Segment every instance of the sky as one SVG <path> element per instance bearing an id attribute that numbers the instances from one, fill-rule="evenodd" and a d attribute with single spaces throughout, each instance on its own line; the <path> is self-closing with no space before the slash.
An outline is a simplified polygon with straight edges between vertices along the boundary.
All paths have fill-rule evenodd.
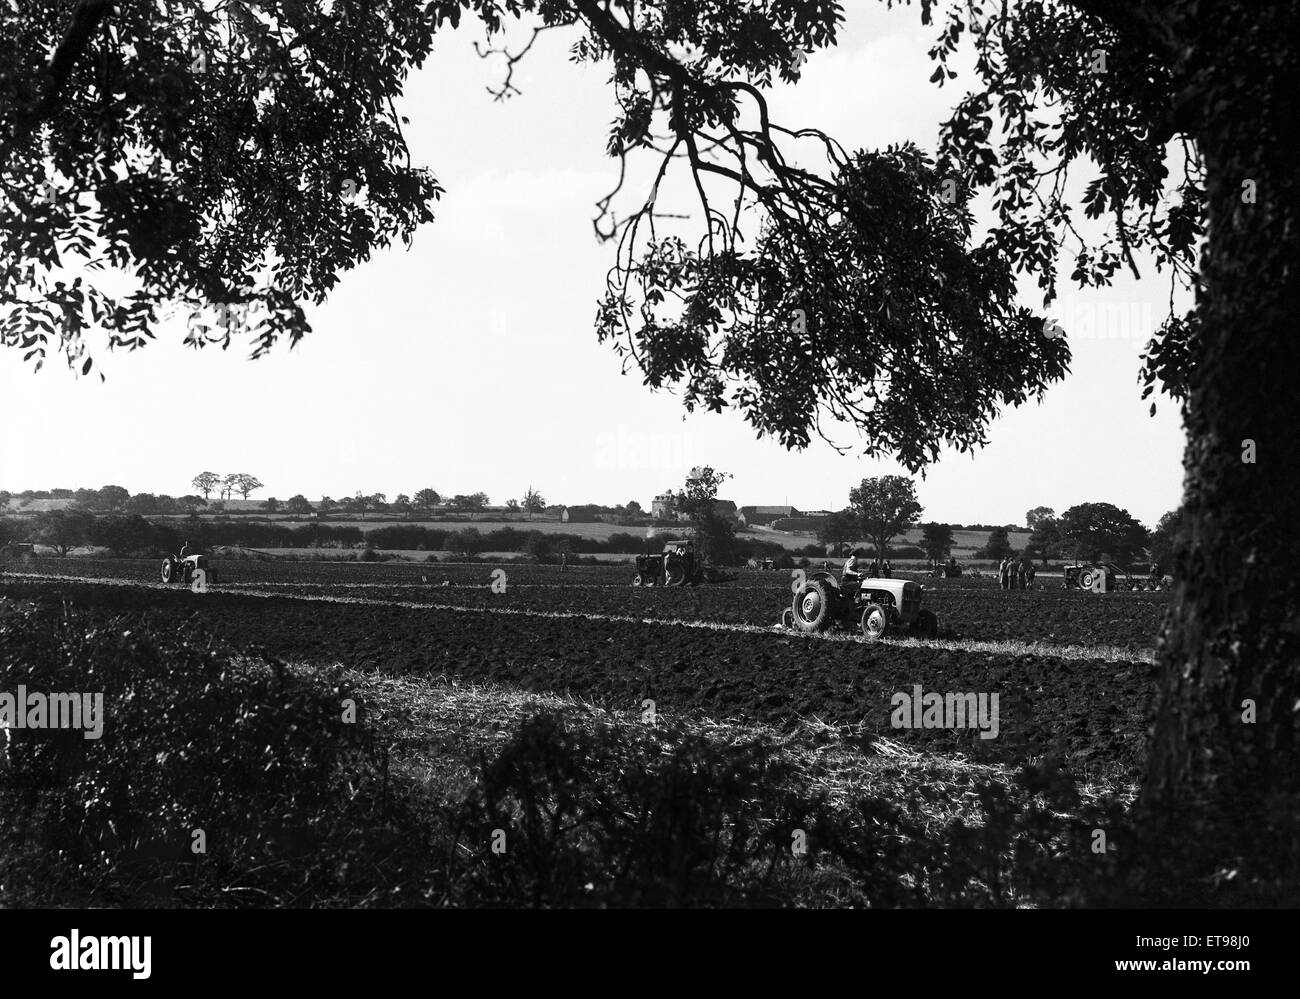
<path id="1" fill-rule="evenodd" d="M 622 504 L 679 488 L 692 465 L 708 464 L 732 474 L 719 495 L 740 505 L 790 504 L 805 510 L 843 508 L 850 488 L 866 477 L 904 472 L 892 462 L 841 454 L 821 441 L 800 452 L 758 438 L 737 412 L 686 414 L 678 397 L 650 391 L 594 333 L 594 314 L 615 251 L 593 234 L 594 205 L 616 182 L 616 162 L 603 155 L 613 104 L 604 68 L 570 64 L 563 37 L 545 34 L 515 72 L 520 95 L 499 103 L 485 89 L 503 78 L 500 61 L 479 59 L 472 46 L 482 35 L 465 24 L 441 37 L 429 64 L 413 75 L 403 104 L 413 161 L 430 167 L 447 192 L 410 250 L 398 245 L 345 275 L 327 303 L 308 310 L 315 332 L 298 346 L 252 362 L 237 342 L 226 352 L 184 348 L 182 329 L 135 353 L 94 351 L 106 379 L 76 377 L 54 358 L 35 375 L 15 351 L 0 352 L 0 394 L 9 417 L 0 440 L 0 487 L 8 490 L 124 486 L 131 491 L 185 495 L 198 471 L 251 472 L 266 484 L 253 498 L 414 492 L 428 486 L 446 495 L 483 491 L 497 504 L 537 487 L 549 502 Z M 1006 411 L 990 426 L 988 446 L 970 456 L 949 451 L 917 481 L 925 521 L 1022 524 L 1027 509 L 1110 501 L 1151 526 L 1181 499 L 1184 436 L 1175 405 L 1164 399 L 1152 418 L 1136 384 L 1140 351 L 1168 309 L 1169 282 L 1140 257 L 1141 282 L 1124 272 L 1109 289 L 1082 291 L 1067 284 L 1048 314 L 1059 319 L 1073 350 L 1072 372 L 1039 402 Z M 929 84 L 931 34 L 912 7 L 892 12 L 852 3 L 840 47 L 813 54 L 798 85 L 771 93 L 774 119 L 819 126 L 851 150 L 910 140 L 933 150 L 938 126 L 963 90 Z M 1042 312 L 1041 295 L 1026 285 L 1022 304 Z"/>

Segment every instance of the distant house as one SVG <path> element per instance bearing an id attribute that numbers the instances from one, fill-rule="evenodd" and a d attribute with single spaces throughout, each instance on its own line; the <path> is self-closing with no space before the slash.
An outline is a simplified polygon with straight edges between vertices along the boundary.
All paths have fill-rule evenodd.
<path id="1" fill-rule="evenodd" d="M 654 497 L 651 508 L 651 515 L 654 520 L 670 520 L 675 518 L 677 497 L 673 493 L 671 489 L 664 493 Z"/>
<path id="2" fill-rule="evenodd" d="M 792 506 L 745 506 L 740 508 L 739 519 L 743 526 L 768 526 L 778 519 L 799 516 L 799 511 Z"/>

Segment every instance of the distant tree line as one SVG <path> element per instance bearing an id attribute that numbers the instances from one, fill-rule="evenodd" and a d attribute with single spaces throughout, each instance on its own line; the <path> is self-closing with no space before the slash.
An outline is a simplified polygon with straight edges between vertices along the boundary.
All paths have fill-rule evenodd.
<path id="1" fill-rule="evenodd" d="M 1050 559 L 1105 560 L 1127 565 L 1149 554 L 1153 561 L 1169 567 L 1172 550 L 1172 539 L 1178 523 L 1178 512 L 1166 514 L 1152 532 L 1132 517 L 1128 511 L 1105 502 L 1090 502 L 1073 506 L 1057 517 L 1053 508 L 1039 506 L 1026 513 L 1030 533 L 1023 550 L 1018 553 L 1012 546 L 1005 530 L 991 532 L 985 547 L 976 552 L 976 557 L 995 559 L 1019 555 L 1046 563 Z"/>
<path id="2" fill-rule="evenodd" d="M 456 530 L 392 524 L 366 531 L 355 525 L 314 523 L 294 527 L 276 523 L 214 520 L 195 517 L 172 521 L 151 520 L 137 514 L 96 515 L 79 509 L 41 512 L 34 517 L 0 519 L 0 543 L 16 541 L 52 546 L 62 557 L 78 547 L 102 547 L 119 556 L 160 556 L 178 551 L 185 540 L 198 550 L 224 546 L 295 549 L 361 547 L 392 550 L 449 551 L 456 554 L 475 555 L 487 552 L 519 552 L 547 562 L 565 553 L 574 555 L 655 553 L 682 536 L 664 533 L 651 538 L 620 532 L 603 539 L 563 533 L 504 527 L 484 532 L 472 526 Z M 788 550 L 773 541 L 737 538 L 730 558 L 741 560 L 783 556 Z M 799 555 L 820 557 L 821 548 L 810 544 Z"/>
<path id="3" fill-rule="evenodd" d="M 224 477 L 204 471 L 191 482 L 197 492 L 178 497 L 165 494 L 133 493 L 118 485 L 107 485 L 99 489 L 76 489 L 26 490 L 16 493 L 0 490 L 0 511 L 12 502 L 16 513 L 33 500 L 70 500 L 69 509 L 101 514 L 124 513 L 146 516 L 174 516 L 200 513 L 251 516 L 263 513 L 290 517 L 323 519 L 332 516 L 391 516 L 406 520 L 485 511 L 491 500 L 483 491 L 445 496 L 432 488 L 421 488 L 410 494 L 399 494 L 390 501 L 385 493 L 366 494 L 362 491 L 337 499 L 326 495 L 314 501 L 299 493 L 285 500 L 272 496 L 261 502 L 261 509 L 227 510 L 224 500 L 234 492 L 245 498 L 263 484 L 253 476 L 238 472 Z M 636 500 L 621 506 L 586 504 L 565 507 L 575 522 L 647 523 L 648 516 Z M 538 490 L 529 485 L 521 498 L 508 500 L 504 508 L 507 513 L 532 515 L 550 511 L 558 514 L 560 507 L 550 506 Z"/>

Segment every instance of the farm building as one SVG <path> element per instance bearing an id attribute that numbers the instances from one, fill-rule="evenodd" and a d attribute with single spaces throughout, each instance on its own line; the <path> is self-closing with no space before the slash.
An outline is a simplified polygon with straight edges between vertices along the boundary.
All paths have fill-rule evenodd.
<path id="1" fill-rule="evenodd" d="M 741 524 L 745 526 L 763 526 L 771 524 L 775 520 L 799 515 L 799 511 L 792 506 L 745 506 L 740 508 L 739 517 Z"/>
<path id="2" fill-rule="evenodd" d="M 727 500 L 715 500 L 714 509 L 717 514 L 735 523 L 739 522 L 739 515 L 737 507 L 733 501 Z"/>
<path id="3" fill-rule="evenodd" d="M 690 518 L 676 510 L 677 496 L 670 490 L 655 497 L 651 507 L 651 517 L 656 520 L 672 520 L 683 521 Z M 743 525 L 743 521 L 739 516 L 736 504 L 729 500 L 715 500 L 714 510 L 717 514 L 733 522 Z"/>

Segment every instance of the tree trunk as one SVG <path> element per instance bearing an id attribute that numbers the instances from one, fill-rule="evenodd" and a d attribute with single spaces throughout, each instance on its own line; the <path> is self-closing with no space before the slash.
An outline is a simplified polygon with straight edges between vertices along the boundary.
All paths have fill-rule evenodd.
<path id="1" fill-rule="evenodd" d="M 1295 491 L 1300 484 L 1300 282 L 1298 204 L 1296 34 L 1291 5 L 1224 5 L 1219 11 L 1206 4 L 1194 45 L 1195 90 L 1185 108 L 1206 166 L 1209 224 L 1186 404 L 1185 512 L 1175 563 L 1175 587 L 1159 655 L 1163 674 L 1138 817 L 1153 890 L 1187 900 L 1294 902 L 1300 862 L 1298 792 L 1300 788 L 1300 587 L 1293 562 L 1300 553 L 1300 516 Z"/>

